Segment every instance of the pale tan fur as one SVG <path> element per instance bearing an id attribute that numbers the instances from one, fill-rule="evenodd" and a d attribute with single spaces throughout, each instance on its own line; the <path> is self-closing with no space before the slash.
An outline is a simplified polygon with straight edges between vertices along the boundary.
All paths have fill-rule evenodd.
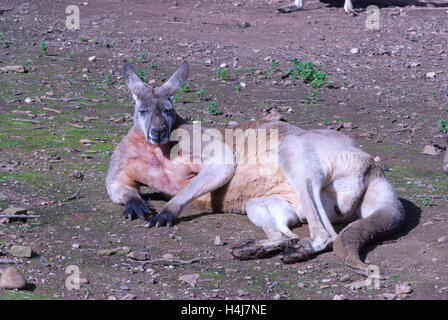
<path id="1" fill-rule="evenodd" d="M 360 269 L 366 267 L 359 259 L 358 251 L 363 244 L 378 234 L 393 231 L 403 221 L 403 211 L 401 205 L 392 187 L 385 179 L 381 169 L 376 165 L 371 156 L 356 147 L 350 138 L 336 131 L 328 130 L 304 130 L 285 122 L 264 120 L 247 122 L 232 128 L 241 130 L 254 129 L 257 134 L 263 130 L 270 133 L 273 128 L 279 132 L 278 156 L 266 164 L 250 164 L 247 152 L 242 163 L 237 161 L 236 142 L 215 141 L 202 143 L 202 151 L 212 143 L 230 152 L 233 156 L 225 162 L 215 155 L 206 156 L 201 163 L 193 163 L 193 153 L 183 153 L 171 154 L 178 142 L 152 144 L 153 139 L 161 140 L 166 133 L 157 129 L 156 134 L 151 134 L 154 125 L 147 118 L 151 118 L 151 112 L 157 112 L 158 100 L 135 76 L 135 70 L 128 66 L 125 70 L 125 78 L 136 101 L 136 109 L 147 108 L 150 113 L 136 113 L 134 120 L 136 124 L 118 145 L 112 157 L 106 183 L 109 195 L 114 202 L 126 204 L 125 217 L 135 212 L 142 218 L 141 211 L 146 211 L 138 190 L 141 185 L 150 186 L 170 196 L 170 200 L 160 213 L 147 219 L 151 225 L 159 226 L 170 225 L 190 203 L 202 211 L 246 213 L 251 221 L 265 231 L 267 239 L 234 248 L 233 253 L 237 258 L 243 259 L 259 257 L 273 250 L 286 250 L 282 259 L 287 263 L 305 260 L 311 255 L 327 249 L 335 242 L 335 251 L 349 266 Z M 189 66 L 184 63 L 169 81 L 170 87 L 155 88 L 157 93 L 166 90 L 170 95 L 185 81 Z M 172 130 L 181 129 L 193 136 L 193 127 L 176 114 L 165 123 L 172 123 Z M 295 224 L 308 222 L 310 230 L 310 239 L 300 239 L 289 229 Z M 337 222 L 351 223 L 338 236 L 331 224 Z M 161 122 L 157 122 L 157 128 L 167 127 Z M 243 141 L 247 148 L 247 136 Z"/>

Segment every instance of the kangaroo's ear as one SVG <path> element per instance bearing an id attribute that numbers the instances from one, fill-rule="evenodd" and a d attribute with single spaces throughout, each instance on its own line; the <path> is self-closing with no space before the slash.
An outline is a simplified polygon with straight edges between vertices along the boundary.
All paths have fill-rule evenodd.
<path id="1" fill-rule="evenodd" d="M 123 73 L 125 81 L 131 92 L 135 101 L 140 100 L 146 95 L 149 94 L 149 89 L 147 85 L 141 80 L 137 74 L 135 69 L 131 64 L 127 63 L 124 66 L 124 71 Z"/>
<path id="2" fill-rule="evenodd" d="M 157 88 L 157 90 L 159 94 L 163 94 L 167 96 L 171 96 L 174 95 L 175 91 L 182 87 L 188 76 L 189 70 L 189 65 L 187 61 L 184 61 L 178 68 L 174 74 L 169 78 L 169 80 L 164 83 L 161 87 Z"/>

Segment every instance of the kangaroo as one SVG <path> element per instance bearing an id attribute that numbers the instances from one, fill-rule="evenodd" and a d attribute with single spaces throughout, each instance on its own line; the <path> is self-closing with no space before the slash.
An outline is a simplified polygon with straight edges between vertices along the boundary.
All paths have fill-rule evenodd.
<path id="1" fill-rule="evenodd" d="M 229 129 L 215 129 L 197 128 L 197 123 L 190 124 L 177 114 L 173 106 L 173 96 L 187 78 L 189 67 L 185 61 L 161 87 L 150 88 L 139 79 L 134 68 L 129 64 L 124 65 L 124 79 L 135 101 L 134 124 L 128 133 L 117 146 L 112 156 L 106 182 L 108 194 L 113 202 L 125 206 L 123 217 L 131 219 L 142 218 L 148 227 L 172 226 L 178 219 L 182 211 L 190 204 L 201 210 L 216 212 L 246 213 L 251 222 L 265 231 L 266 239 L 248 242 L 232 248 L 231 253 L 238 259 L 260 258 L 274 251 L 282 251 L 281 260 L 286 263 L 295 263 L 332 247 L 345 264 L 353 268 L 365 270 L 366 266 L 360 259 L 359 252 L 363 245 L 380 235 L 394 231 L 404 220 L 403 208 L 392 186 L 385 178 L 382 170 L 369 155 L 356 147 L 350 138 L 339 132 L 331 130 L 304 130 L 286 122 L 266 120 L 250 121 L 239 124 Z M 144 185 L 150 186 L 168 195 L 170 199 L 159 213 L 155 214 L 141 197 L 139 187 Z M 290 228 L 305 222 L 309 224 L 310 238 L 300 239 Z M 253 161 L 263 152 L 258 147 L 261 141 L 270 141 L 265 162 Z M 334 229 L 332 223 L 349 223 L 338 235 Z M 233 133 L 224 142 L 219 135 Z M 198 147 L 193 145 L 199 138 L 203 143 Z M 255 138 L 261 138 L 254 144 Z"/>
<path id="2" fill-rule="evenodd" d="M 287 5 L 283 6 L 278 9 L 279 12 L 284 13 L 288 13 L 290 12 L 303 10 L 304 5 L 303 4 L 303 0 L 295 0 L 294 3 L 291 3 Z M 352 0 L 345 0 L 344 3 L 344 9 L 347 14 L 352 13 L 353 13 L 353 9 Z"/>

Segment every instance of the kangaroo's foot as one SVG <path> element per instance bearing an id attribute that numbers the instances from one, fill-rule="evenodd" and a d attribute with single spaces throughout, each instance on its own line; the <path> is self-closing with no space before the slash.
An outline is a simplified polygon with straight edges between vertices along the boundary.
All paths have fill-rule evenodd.
<path id="1" fill-rule="evenodd" d="M 175 214 L 166 209 L 163 209 L 160 213 L 151 217 L 148 217 L 145 221 L 145 226 L 148 227 L 160 227 L 164 226 L 171 227 L 173 226 L 175 222 L 176 216 Z"/>
<path id="2" fill-rule="evenodd" d="M 151 213 L 151 211 L 147 204 L 141 200 L 137 199 L 133 199 L 133 200 L 128 201 L 125 206 L 125 210 L 123 211 L 122 215 L 125 219 L 129 219 L 132 220 L 138 218 L 145 220 L 146 218 L 145 212 L 147 214 Z"/>
<path id="3" fill-rule="evenodd" d="M 297 5 L 294 3 L 292 3 L 281 7 L 277 9 L 277 12 L 282 13 L 289 13 L 291 12 L 303 10 L 303 6 Z"/>
<path id="4" fill-rule="evenodd" d="M 304 238 L 295 245 L 291 247 L 284 252 L 281 257 L 281 259 L 284 263 L 289 264 L 308 260 L 313 251 L 311 240 L 307 238 Z"/>

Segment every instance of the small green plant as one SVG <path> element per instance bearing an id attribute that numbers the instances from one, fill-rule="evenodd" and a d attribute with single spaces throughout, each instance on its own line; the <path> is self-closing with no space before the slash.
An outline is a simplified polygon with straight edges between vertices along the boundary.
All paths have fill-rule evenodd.
<path id="1" fill-rule="evenodd" d="M 439 120 L 438 121 L 440 128 L 441 126 L 441 131 L 444 131 L 442 132 L 447 133 L 448 131 L 448 123 L 445 119 L 441 119 Z"/>
<path id="2" fill-rule="evenodd" d="M 202 100 L 204 98 L 205 94 L 205 90 L 202 88 L 197 92 L 196 93 L 197 95 L 200 100 Z"/>
<path id="3" fill-rule="evenodd" d="M 79 41 L 81 42 L 85 42 L 86 40 L 87 39 L 83 36 L 79 36 Z"/>
<path id="4" fill-rule="evenodd" d="M 208 110 L 211 114 L 216 116 L 217 115 L 219 114 L 218 107 L 218 103 L 216 101 L 212 101 L 208 106 Z"/>
<path id="5" fill-rule="evenodd" d="M 255 74 L 255 68 L 253 67 L 249 67 L 247 70 L 249 74 L 249 76 L 251 76 Z"/>
<path id="6" fill-rule="evenodd" d="M 243 87 L 242 86 L 240 83 L 238 85 L 237 83 L 236 89 L 237 93 L 240 93 L 241 92 Z"/>
<path id="7" fill-rule="evenodd" d="M 314 101 L 317 101 L 319 97 L 319 93 L 318 90 L 314 89 L 312 93 L 312 97 Z"/>
<path id="8" fill-rule="evenodd" d="M 186 93 L 190 91 L 189 88 L 189 81 L 185 81 L 185 82 L 181 88 L 179 89 L 183 92 Z"/>
<path id="9" fill-rule="evenodd" d="M 29 72 L 31 68 L 31 59 L 30 61 L 29 59 L 25 61 L 24 67 L 26 72 Z"/>
<path id="10" fill-rule="evenodd" d="M 0 44 L 3 44 L 3 33 L 0 32 Z"/>
<path id="11" fill-rule="evenodd" d="M 265 79 L 269 79 L 269 69 L 264 69 L 263 72 Z"/>
<path id="12" fill-rule="evenodd" d="M 431 93 L 432 97 L 435 98 L 436 98 L 437 94 L 438 94 L 437 91 L 433 90 Z"/>
<path id="13" fill-rule="evenodd" d="M 69 59 L 72 59 L 74 55 L 74 51 L 70 51 L 72 52 L 67 53 L 66 57 Z"/>
<path id="14" fill-rule="evenodd" d="M 426 196 L 422 198 L 422 201 L 423 205 L 429 207 L 427 206 L 431 206 L 431 201 L 430 203 L 431 198 L 427 196 Z"/>
<path id="15" fill-rule="evenodd" d="M 271 70 L 275 72 L 276 71 L 280 68 L 279 67 L 280 62 L 275 60 L 271 62 L 271 67 L 270 65 Z"/>
<path id="16" fill-rule="evenodd" d="M 107 73 L 105 77 L 104 83 L 104 87 L 110 86 L 112 84 L 113 78 L 112 74 L 108 73 Z"/>
<path id="17" fill-rule="evenodd" d="M 174 102 L 178 102 L 182 99 L 180 99 L 180 95 L 177 93 L 176 93 L 173 98 Z"/>
<path id="18" fill-rule="evenodd" d="M 145 70 L 140 70 L 138 73 L 138 75 L 142 81 L 146 82 L 146 78 L 147 74 Z"/>
<path id="19" fill-rule="evenodd" d="M 314 63 L 310 61 L 302 62 L 299 59 L 295 58 L 291 60 L 293 66 L 290 70 L 290 78 L 295 79 L 300 78 L 302 82 L 310 85 L 314 88 L 319 88 L 323 86 L 332 87 L 333 84 L 329 78 L 327 73 L 323 72 L 320 67 L 314 65 Z"/>
<path id="20" fill-rule="evenodd" d="M 151 63 L 149 66 L 151 69 L 157 70 L 161 69 L 155 64 Z"/>
<path id="21" fill-rule="evenodd" d="M 240 68 L 242 67 L 236 67 L 238 68 L 234 68 L 233 71 L 234 74 L 237 78 L 242 69 Z"/>
<path id="22" fill-rule="evenodd" d="M 448 111 L 448 104 L 446 104 L 441 107 L 446 111 Z"/>
<path id="23" fill-rule="evenodd" d="M 47 55 L 48 53 L 48 43 L 46 42 L 41 42 L 40 45 L 41 50 L 42 54 Z"/>
<path id="24" fill-rule="evenodd" d="M 147 54 L 144 52 L 142 52 L 142 54 L 141 52 L 136 60 L 136 62 L 142 64 L 146 62 L 147 60 Z"/>
<path id="25" fill-rule="evenodd" d="M 219 68 L 217 71 L 217 75 L 222 79 L 224 79 L 228 78 L 228 69 L 226 68 Z"/>

